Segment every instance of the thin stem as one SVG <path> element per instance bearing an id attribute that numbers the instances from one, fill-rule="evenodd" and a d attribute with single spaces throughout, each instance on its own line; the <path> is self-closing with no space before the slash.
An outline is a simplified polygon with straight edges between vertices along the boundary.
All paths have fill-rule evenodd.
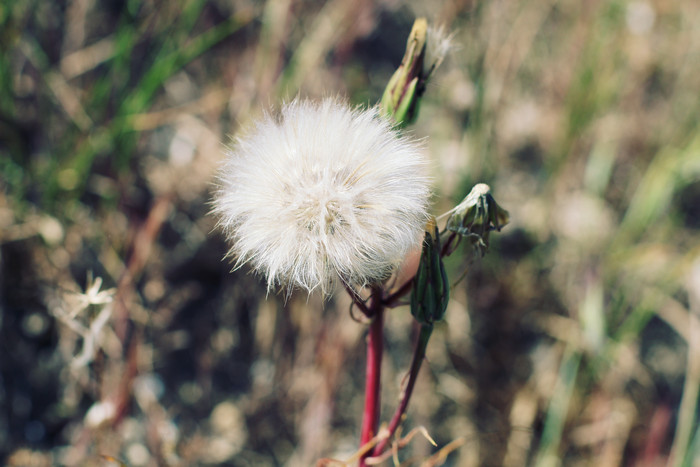
<path id="1" fill-rule="evenodd" d="M 379 422 L 381 386 L 381 368 L 383 349 L 383 338 L 384 306 L 382 302 L 382 290 L 378 288 L 373 290 L 373 294 L 370 309 L 372 316 L 367 342 L 365 401 L 362 425 L 360 446 L 364 446 L 377 434 Z M 372 454 L 369 450 L 360 460 L 360 467 L 365 467 L 367 458 Z"/>
<path id="2" fill-rule="evenodd" d="M 459 238 L 454 232 L 450 232 L 450 234 L 447 239 L 447 240 L 443 245 L 441 252 L 441 257 L 449 256 L 456 248 L 459 244 L 461 240 L 461 235 Z M 456 238 L 457 243 L 452 246 Z"/>
<path id="3" fill-rule="evenodd" d="M 421 365 L 425 355 L 428 342 L 432 332 L 432 326 L 421 325 L 420 334 L 417 342 L 408 376 L 408 380 L 399 405 L 390 422 L 388 430 L 390 435 L 380 441 L 373 451 L 372 456 L 378 456 L 382 454 L 393 437 L 400 424 L 405 413 L 414 388 Z"/>
<path id="4" fill-rule="evenodd" d="M 385 299 L 384 300 L 384 306 L 391 308 L 395 306 L 397 301 L 403 296 L 410 291 L 413 284 L 414 276 L 408 280 L 399 288 Z"/>
<path id="5" fill-rule="evenodd" d="M 367 306 L 359 294 L 353 287 L 343 280 L 342 282 L 345 289 L 351 298 L 354 305 L 358 307 L 363 314 L 368 317 L 372 317 L 372 312 Z"/>

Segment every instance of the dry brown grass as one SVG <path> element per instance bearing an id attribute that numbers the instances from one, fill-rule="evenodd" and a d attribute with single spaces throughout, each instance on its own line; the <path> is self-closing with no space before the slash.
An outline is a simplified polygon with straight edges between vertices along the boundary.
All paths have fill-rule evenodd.
<path id="1" fill-rule="evenodd" d="M 265 108 L 298 94 L 312 98 L 340 94 L 357 103 L 375 103 L 399 59 L 414 16 L 424 15 L 457 31 L 458 46 L 429 87 L 414 133 L 428 138 L 436 182 L 435 214 L 448 210 L 477 182 L 487 182 L 512 219 L 483 261 L 469 262 L 469 250 L 449 261 L 453 277 L 468 266 L 468 279 L 454 289 L 445 324 L 436 328 L 403 431 L 424 425 L 439 447 L 416 437 L 398 456 L 417 465 L 457 439 L 465 443 L 448 456 L 445 465 L 598 465 L 682 465 L 698 454 L 697 395 L 700 382 L 699 324 L 700 133 L 698 129 L 700 10 L 697 1 L 452 1 L 409 3 L 332 0 L 320 4 L 287 0 L 249 1 L 127 2 L 129 6 L 84 0 L 65 2 L 34 0 L 0 6 L 0 462 L 10 465 L 109 465 L 106 455 L 130 465 L 312 465 L 320 458 L 348 459 L 358 448 L 365 327 L 351 320 L 343 293 L 324 305 L 314 296 L 268 297 L 258 279 L 221 261 L 226 249 L 208 214 L 211 184 L 223 141 Z M 396 308 L 388 318 L 383 420 L 391 415 L 411 353 L 412 319 L 406 308 Z M 89 277 L 101 278 L 113 301 L 88 300 Z"/>

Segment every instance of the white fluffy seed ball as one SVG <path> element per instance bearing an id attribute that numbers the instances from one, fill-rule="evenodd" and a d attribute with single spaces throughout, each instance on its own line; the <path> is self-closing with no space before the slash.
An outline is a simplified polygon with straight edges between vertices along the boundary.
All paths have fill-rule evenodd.
<path id="1" fill-rule="evenodd" d="M 399 133 L 376 109 L 351 108 L 337 99 L 327 99 L 320 102 L 297 100 L 285 105 L 277 115 L 266 115 L 246 134 L 236 139 L 228 151 L 220 171 L 214 203 L 214 211 L 231 245 L 229 256 L 236 258 L 236 268 L 247 263 L 267 279 L 268 289 L 300 287 L 308 291 L 319 290 L 327 296 L 336 277 L 353 286 L 373 285 L 383 282 L 421 240 L 428 215 L 427 211 L 430 191 L 426 157 L 421 143 Z"/>

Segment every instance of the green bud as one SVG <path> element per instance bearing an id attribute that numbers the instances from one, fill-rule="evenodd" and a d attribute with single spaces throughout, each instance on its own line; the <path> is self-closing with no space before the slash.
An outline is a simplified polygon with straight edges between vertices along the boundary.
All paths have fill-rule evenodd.
<path id="1" fill-rule="evenodd" d="M 483 252 L 488 248 L 490 231 L 499 230 L 509 222 L 509 215 L 507 211 L 499 206 L 491 194 L 489 186 L 482 183 L 476 185 L 462 202 L 450 211 L 446 226 L 447 230 L 454 232 L 471 241 L 474 246 Z"/>
<path id="2" fill-rule="evenodd" d="M 395 72 L 385 90 L 380 103 L 382 113 L 390 117 L 400 125 L 406 125 L 413 122 L 417 116 L 418 102 L 425 88 L 423 65 L 426 51 L 427 23 L 426 18 L 419 18 L 415 21 L 407 42 L 406 50 L 401 64 Z"/>
<path id="3" fill-rule="evenodd" d="M 434 322 L 441 320 L 444 315 L 449 298 L 449 281 L 442 260 L 439 233 L 435 222 L 431 221 L 425 233 L 419 267 L 414 279 L 411 295 L 411 312 L 415 319 L 423 325 L 432 326 Z"/>

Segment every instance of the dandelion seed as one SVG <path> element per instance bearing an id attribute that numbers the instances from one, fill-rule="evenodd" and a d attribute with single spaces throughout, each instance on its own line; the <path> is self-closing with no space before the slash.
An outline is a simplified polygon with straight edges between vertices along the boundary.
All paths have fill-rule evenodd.
<path id="1" fill-rule="evenodd" d="M 431 76 L 432 72 L 440 66 L 448 54 L 454 47 L 454 40 L 455 32 L 449 33 L 443 26 L 435 27 L 430 25 L 427 29 L 426 50 L 425 56 L 426 78 Z"/>
<path id="2" fill-rule="evenodd" d="M 335 278 L 357 287 L 383 282 L 420 241 L 428 215 L 429 181 L 426 175 L 426 162 L 421 145 L 414 140 L 398 134 L 389 122 L 381 117 L 377 109 L 353 109 L 336 99 L 326 99 L 319 103 L 297 100 L 283 107 L 277 116 L 267 116 L 258 122 L 249 133 L 235 141 L 222 166 L 213 211 L 220 217 L 219 224 L 232 245 L 228 255 L 236 258 L 236 268 L 247 263 L 267 279 L 268 289 L 300 287 L 308 291 L 319 290 L 326 296 Z"/>

